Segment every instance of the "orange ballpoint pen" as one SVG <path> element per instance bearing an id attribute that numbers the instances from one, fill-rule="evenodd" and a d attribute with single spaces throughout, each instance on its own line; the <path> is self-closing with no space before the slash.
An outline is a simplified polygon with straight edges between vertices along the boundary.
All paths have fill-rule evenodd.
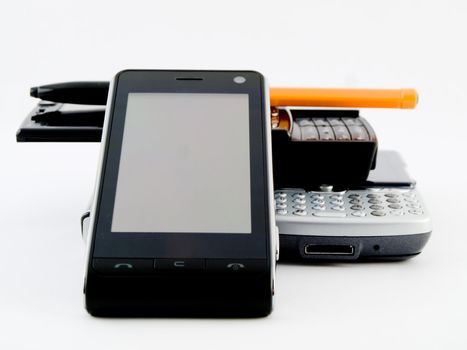
<path id="1" fill-rule="evenodd" d="M 276 107 L 286 106 L 309 107 L 338 107 L 361 108 L 390 108 L 413 109 L 417 104 L 418 100 L 418 96 L 415 89 L 362 89 L 340 88 L 278 88 L 272 87 L 270 90 L 270 105 Z"/>

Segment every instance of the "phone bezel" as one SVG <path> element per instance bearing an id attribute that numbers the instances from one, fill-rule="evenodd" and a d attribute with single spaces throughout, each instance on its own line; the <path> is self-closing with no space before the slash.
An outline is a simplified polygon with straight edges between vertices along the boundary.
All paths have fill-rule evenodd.
<path id="1" fill-rule="evenodd" d="M 265 103 L 264 79 L 260 73 L 249 71 L 171 71 L 149 70 L 128 70 L 118 73 L 115 78 L 109 101 L 108 128 L 104 142 L 101 177 L 99 182 L 93 231 L 92 257 L 97 258 L 171 258 L 175 257 L 192 258 L 234 258 L 267 259 L 270 253 L 270 233 L 269 196 L 268 191 L 270 179 L 268 178 L 267 159 L 266 125 L 268 121 Z M 132 92 L 191 93 L 245 93 L 249 95 L 250 182 L 251 188 L 251 234 L 225 233 L 217 233 L 111 232 L 111 225 L 124 127 L 128 94 Z M 245 76 L 246 82 L 237 85 L 232 79 L 238 75 Z M 178 80 L 179 77 L 194 78 L 202 78 L 202 80 Z"/>

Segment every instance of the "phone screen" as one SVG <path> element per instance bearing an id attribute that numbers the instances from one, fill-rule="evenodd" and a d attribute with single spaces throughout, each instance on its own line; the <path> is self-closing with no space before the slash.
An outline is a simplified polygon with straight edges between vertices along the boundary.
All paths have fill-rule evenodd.
<path id="1" fill-rule="evenodd" d="M 251 221 L 249 118 L 249 94 L 209 93 L 129 93 L 128 97 L 115 200 L 111 228 L 111 232 L 157 232 L 232 233 L 247 234 L 252 232 Z"/>

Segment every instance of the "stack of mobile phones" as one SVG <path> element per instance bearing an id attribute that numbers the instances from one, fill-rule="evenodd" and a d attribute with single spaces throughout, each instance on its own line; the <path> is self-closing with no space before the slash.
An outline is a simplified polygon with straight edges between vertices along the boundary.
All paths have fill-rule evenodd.
<path id="1" fill-rule="evenodd" d="M 408 175 L 404 161 L 397 152 L 378 151 L 376 135 L 368 122 L 359 116 L 359 112 L 354 110 L 311 110 L 283 108 L 273 111 L 277 119 L 273 129 L 273 148 L 276 219 L 280 234 L 281 259 L 291 261 L 403 260 L 412 257 L 420 253 L 431 233 L 431 221 L 421 196 L 415 188 L 415 181 Z M 280 121 L 288 119 L 287 123 Z"/>
<path id="2" fill-rule="evenodd" d="M 43 98 L 24 121 L 17 133 L 17 142 L 103 142 L 101 168 L 93 206 L 82 218 L 82 230 L 88 244 L 85 290 L 87 311 L 97 316 L 265 316 L 271 311 L 274 288 L 274 267 L 280 246 L 282 261 L 306 262 L 315 261 L 401 260 L 420 254 L 432 231 L 429 214 L 401 157 L 397 152 L 379 151 L 376 133 L 358 110 L 303 108 L 315 105 L 337 107 L 389 107 L 412 108 L 416 103 L 416 93 L 408 90 L 369 90 L 353 91 L 325 89 L 271 89 L 268 101 L 262 76 L 256 72 L 186 71 L 123 71 L 117 75 L 112 85 L 106 82 L 65 83 L 31 89 L 31 96 Z M 167 128 L 179 130 L 177 135 L 166 133 Z M 269 120 L 269 101 L 272 106 Z"/>

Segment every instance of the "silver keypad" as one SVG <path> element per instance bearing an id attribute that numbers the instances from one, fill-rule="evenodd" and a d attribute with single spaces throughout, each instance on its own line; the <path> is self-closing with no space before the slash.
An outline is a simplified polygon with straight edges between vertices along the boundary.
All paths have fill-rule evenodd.
<path id="1" fill-rule="evenodd" d="M 371 188 L 366 190 L 352 190 L 341 192 L 308 192 L 303 190 L 288 189 L 280 190 L 275 192 L 276 207 L 276 214 L 280 216 L 288 215 L 299 217 L 313 216 L 318 217 L 341 218 L 345 217 L 354 218 L 373 218 L 373 220 L 381 220 L 386 217 L 424 215 L 423 207 L 414 190 L 406 189 Z"/>

